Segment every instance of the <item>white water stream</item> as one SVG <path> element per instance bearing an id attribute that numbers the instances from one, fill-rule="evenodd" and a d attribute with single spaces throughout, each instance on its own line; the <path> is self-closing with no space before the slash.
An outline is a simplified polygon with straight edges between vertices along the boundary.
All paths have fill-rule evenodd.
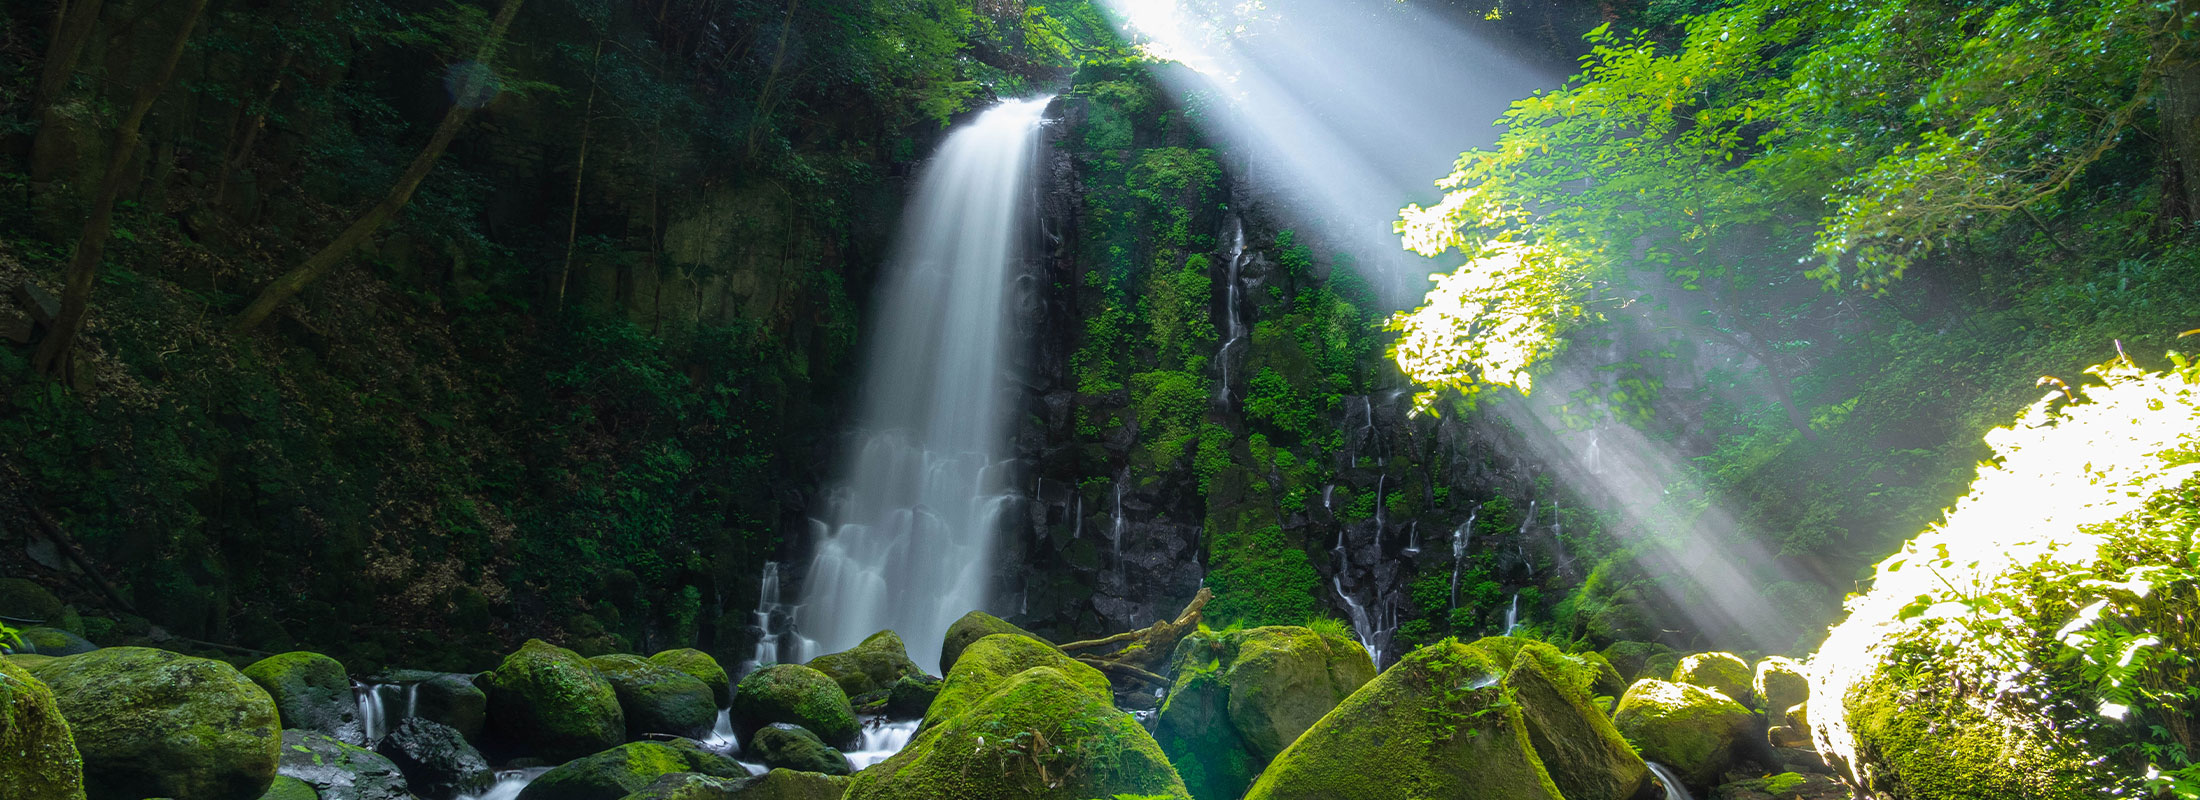
<path id="1" fill-rule="evenodd" d="M 856 423 L 859 435 L 842 468 L 843 479 L 827 503 L 796 626 L 826 653 L 847 649 L 878 630 L 895 629 L 920 667 L 936 672 L 944 633 L 955 618 L 988 605 L 994 540 L 1012 490 L 1003 458 L 1011 413 L 1002 400 L 1008 389 L 1010 279 L 1036 213 L 1033 192 L 1039 126 L 1049 98 L 1004 102 L 949 134 L 937 155 L 921 173 L 894 253 L 881 272 L 873 339 L 865 357 Z"/>

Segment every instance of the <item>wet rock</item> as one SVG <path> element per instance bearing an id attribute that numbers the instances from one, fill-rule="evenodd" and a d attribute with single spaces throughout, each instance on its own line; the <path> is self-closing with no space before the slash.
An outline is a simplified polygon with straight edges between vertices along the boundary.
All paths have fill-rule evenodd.
<path id="1" fill-rule="evenodd" d="M 231 800 L 255 797 L 266 791 L 276 772 L 282 736 L 275 704 L 266 692 L 229 664 L 150 648 L 118 647 L 44 661 L 27 670 L 52 689 L 61 716 L 68 721 L 83 760 L 87 793 L 92 800 L 132 800 L 155 796 L 184 800 Z"/>
<path id="2" fill-rule="evenodd" d="M 1751 689 L 1758 699 L 1763 710 L 1770 712 L 1784 711 L 1807 701 L 1810 693 L 1809 680 L 1802 664 L 1786 657 L 1774 656 L 1760 661 L 1755 667 Z"/>
<path id="3" fill-rule="evenodd" d="M 1201 800 L 1241 797 L 1257 772 L 1315 722 L 1377 674 L 1366 650 L 1351 640 L 1298 627 L 1265 627 L 1219 634 L 1192 634 L 1180 642 L 1172 658 L 1177 679 L 1156 721 L 1155 738 L 1178 769 L 1192 795 Z"/>
<path id="4" fill-rule="evenodd" d="M 404 775 L 394 763 L 376 752 L 355 746 L 323 734 L 287 729 L 283 732 L 280 774 L 300 781 L 312 787 L 321 800 L 411 800 L 412 796 Z"/>
<path id="5" fill-rule="evenodd" d="M 54 627 L 38 626 L 19 631 L 20 637 L 32 653 L 58 657 L 81 654 L 98 649 L 97 645 L 69 631 Z"/>
<path id="6" fill-rule="evenodd" d="M 0 798 L 51 798 L 55 800 L 85 800 L 84 764 L 51 690 L 19 665 L 0 658 Z"/>
<path id="7" fill-rule="evenodd" d="M 714 704 L 720 708 L 729 707 L 731 698 L 731 682 L 727 673 L 713 657 L 699 650 L 684 648 L 660 652 L 650 657 L 650 661 L 688 674 L 702 681 L 711 690 Z"/>
<path id="8" fill-rule="evenodd" d="M 730 800 L 740 795 L 736 794 L 755 780 L 750 778 L 723 778 L 693 773 L 679 773 L 659 777 L 655 782 L 632 794 L 627 795 L 623 800 Z"/>
<path id="9" fill-rule="evenodd" d="M 1714 652 L 1690 655 L 1682 659 L 1673 672 L 1671 682 L 1688 684 L 1717 691 L 1745 707 L 1753 707 L 1755 695 L 1752 689 L 1753 675 L 1748 663 L 1730 653 Z"/>
<path id="10" fill-rule="evenodd" d="M 717 707 L 709 685 L 688 673 L 632 655 L 607 655 L 589 660 L 612 683 L 624 716 L 628 739 L 643 739 L 652 733 L 694 739 L 707 738 L 715 721 Z"/>
<path id="11" fill-rule="evenodd" d="M 807 728 L 831 745 L 845 747 L 853 745 L 861 731 L 848 696 L 831 677 L 807 666 L 791 664 L 777 664 L 764 667 L 745 677 L 734 689 L 730 716 L 742 738 L 747 740 L 758 730 L 772 723 L 788 723 Z"/>
<path id="12" fill-rule="evenodd" d="M 848 792 L 852 780 L 844 776 L 834 776 L 783 769 L 773 769 L 766 774 L 749 782 L 731 796 L 730 800 L 841 800 Z"/>
<path id="13" fill-rule="evenodd" d="M 1625 681 L 1631 682 L 1646 677 L 1664 680 L 1670 677 L 1679 660 L 1679 655 L 1666 646 L 1651 642 L 1629 641 L 1617 641 L 1606 648 L 1600 653 Z"/>
<path id="14" fill-rule="evenodd" d="M 616 800 L 647 788 L 664 776 L 682 773 L 695 773 L 716 778 L 745 778 L 748 770 L 729 758 L 703 749 L 691 741 L 628 743 L 563 764 L 540 776 L 518 795 L 518 800 Z"/>
<path id="15" fill-rule="evenodd" d="M 415 716 L 451 727 L 472 742 L 481 743 L 487 715 L 487 697 L 485 692 L 474 683 L 474 675 L 412 670 L 397 670 L 376 675 L 376 681 L 407 684 Z"/>
<path id="16" fill-rule="evenodd" d="M 413 793 L 429 800 L 447 800 L 462 794 L 477 794 L 493 784 L 495 777 L 486 760 L 457 730 L 443 724 L 420 718 L 409 718 L 402 721 L 376 748 L 377 752 L 390 760 L 404 775 Z"/>
<path id="17" fill-rule="evenodd" d="M 889 690 L 885 710 L 888 717 L 897 720 L 919 719 L 924 716 L 939 692 L 942 679 L 930 676 L 901 677 Z"/>
<path id="18" fill-rule="evenodd" d="M 567 760 L 598 752 L 624 741 L 627 725 L 612 683 L 575 652 L 531 639 L 503 661 L 497 669 L 482 675 L 479 684 L 486 691 L 489 733 L 494 740 L 546 759 Z"/>
<path id="19" fill-rule="evenodd" d="M 1760 778 L 1719 785 L 1711 794 L 1712 800 L 1850 800 L 1853 796 L 1852 791 L 1829 776 L 1788 772 Z"/>
<path id="20" fill-rule="evenodd" d="M 1621 699 L 1614 716 L 1615 725 L 1638 749 L 1643 758 L 1666 765 L 1691 787 L 1705 790 L 1717 784 L 1721 775 L 1742 755 L 1755 735 L 1755 717 L 1745 708 L 1722 693 L 1693 685 L 1644 678 L 1631 686 Z"/>
<path id="21" fill-rule="evenodd" d="M 327 734 L 352 744 L 365 745 L 365 734 L 349 676 L 342 664 L 325 655 L 308 652 L 291 652 L 268 657 L 245 668 L 242 673 L 268 693 L 275 703 L 283 728 Z"/>
<path id="22" fill-rule="evenodd" d="M 54 595 L 40 584 L 24 578 L 0 578 L 0 615 L 37 624 L 58 625 L 64 614 L 65 605 Z"/>
<path id="23" fill-rule="evenodd" d="M 258 800 L 319 800 L 318 794 L 313 787 L 294 778 L 279 775 L 264 794 Z"/>
<path id="24" fill-rule="evenodd" d="M 1015 676 L 1034 668 L 1046 667 L 1056 669 L 1060 676 L 1107 696 L 1113 691 L 1108 679 L 1094 667 L 1074 660 L 1053 647 L 1038 640 L 1015 634 L 996 634 L 979 640 L 966 649 L 944 681 L 924 720 L 923 728 L 928 729 L 947 722 L 974 707 Z"/>
<path id="25" fill-rule="evenodd" d="M 744 756 L 770 767 L 833 775 L 846 775 L 852 772 L 850 763 L 840 751 L 829 746 L 808 729 L 783 723 L 775 723 L 756 732 L 744 750 Z"/>
<path id="26" fill-rule="evenodd" d="M 920 676 L 924 674 L 908 656 L 903 641 L 894 631 L 884 630 L 873 634 L 855 647 L 845 651 L 820 656 L 809 661 L 807 665 L 833 678 L 849 696 L 854 697 L 888 689 L 901 678 Z"/>
<path id="27" fill-rule="evenodd" d="M 953 666 L 967 647 L 987 636 L 998 634 L 1013 634 L 1044 642 L 1044 638 L 1031 633 L 1003 620 L 981 611 L 972 611 L 956 621 L 949 628 L 943 640 L 940 669 L 943 675 L 951 671 Z"/>
<path id="28" fill-rule="evenodd" d="M 1504 682 L 1521 710 L 1529 738 L 1545 770 L 1566 800 L 1632 800 L 1648 787 L 1650 776 L 1648 767 L 1594 702 L 1590 693 L 1599 673 L 1586 657 L 1568 655 L 1547 644 L 1535 643 L 1520 649 Z"/>

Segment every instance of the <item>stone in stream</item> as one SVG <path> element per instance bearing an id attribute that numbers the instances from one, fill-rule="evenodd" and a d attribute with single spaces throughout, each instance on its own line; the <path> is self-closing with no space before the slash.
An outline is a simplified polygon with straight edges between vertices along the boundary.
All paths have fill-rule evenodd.
<path id="1" fill-rule="evenodd" d="M 965 649 L 941 684 L 938 694 L 927 711 L 920 731 L 930 729 L 953 719 L 974 707 L 1015 676 L 1034 668 L 1047 667 L 1056 669 L 1063 678 L 1103 694 L 1112 695 L 1112 687 L 1106 676 L 1090 665 L 1074 660 L 1043 641 L 1015 634 L 997 634 L 982 638 Z"/>
<path id="2" fill-rule="evenodd" d="M 376 747 L 377 752 L 390 760 L 404 775 L 413 793 L 429 800 L 447 800 L 462 794 L 478 794 L 495 783 L 495 774 L 485 759 L 457 730 L 437 722 L 416 717 L 402 720 Z"/>
<path id="3" fill-rule="evenodd" d="M 1044 642 L 1044 638 L 982 611 L 972 611 L 950 625 L 943 640 L 940 668 L 943 675 L 949 672 L 967 647 L 985 637 L 997 634 L 1012 634 Z"/>
<path id="4" fill-rule="evenodd" d="M 1391 800 L 1402 797 L 1505 798 L 1509 800 L 1563 800 L 1531 742 L 1530 725 L 1502 682 L 1505 670 L 1485 650 L 1448 640 L 1412 652 L 1350 696 L 1280 753 L 1245 795 L 1245 800 Z"/>
<path id="5" fill-rule="evenodd" d="M 181 800 L 244 800 L 264 793 L 275 775 L 282 741 L 276 705 L 266 692 L 229 664 L 151 648 L 116 647 L 40 662 L 27 670 L 52 689 L 59 712 L 68 721 L 84 763 L 86 791 L 91 800 L 134 800 L 155 796 Z"/>
<path id="6" fill-rule="evenodd" d="M 642 789 L 625 796 L 622 800 L 726 800 L 743 795 L 737 794 L 755 780 L 746 778 L 723 778 L 695 773 L 676 773 L 662 776 Z"/>
<path id="7" fill-rule="evenodd" d="M 889 689 L 884 711 L 890 719 L 899 720 L 922 719 L 941 690 L 942 678 L 925 675 L 900 678 Z"/>
<path id="8" fill-rule="evenodd" d="M 617 800 L 647 788 L 664 776 L 682 773 L 695 773 L 718 778 L 746 778 L 748 770 L 727 756 L 711 752 L 690 741 L 674 740 L 669 742 L 633 742 L 608 749 L 561 765 L 543 774 L 519 793 L 518 800 Z"/>
<path id="9" fill-rule="evenodd" d="M 457 731 L 469 741 L 477 744 L 482 741 L 487 713 L 487 697 L 485 692 L 474 683 L 474 676 L 462 673 L 449 673 L 415 670 L 390 670 L 372 677 L 373 682 L 405 684 L 413 716 L 445 725 Z"/>
<path id="10" fill-rule="evenodd" d="M 847 695 L 832 678 L 807 666 L 792 664 L 767 665 L 745 677 L 734 689 L 730 715 L 742 739 L 746 740 L 761 728 L 773 723 L 789 723 L 807 728 L 829 744 L 839 748 L 855 745 L 860 733 L 860 727 Z"/>
<path id="11" fill-rule="evenodd" d="M 1614 716 L 1614 723 L 1644 758 L 1664 764 L 1690 786 L 1704 790 L 1717 784 L 1722 774 L 1755 745 L 1757 719 L 1744 707 L 1721 692 L 1692 685 L 1645 678 L 1634 683 L 1622 697 Z"/>
<path id="12" fill-rule="evenodd" d="M 806 664 L 833 678 L 851 698 L 889 689 L 901 678 L 920 676 L 925 673 L 908 657 L 903 640 L 891 630 L 882 630 L 868 637 L 855 647 L 845 651 L 818 656 Z"/>
<path id="13" fill-rule="evenodd" d="M 1754 707 L 1755 703 L 1752 687 L 1753 675 L 1749 664 L 1733 654 L 1721 652 L 1693 654 L 1682 659 L 1673 671 L 1670 682 L 1687 684 L 1717 691 L 1745 707 Z"/>
<path id="14" fill-rule="evenodd" d="M 1007 677 L 960 713 L 940 720 L 896 754 L 857 773 L 846 794 L 847 800 L 1084 800 L 1124 795 L 1185 800 L 1190 795 L 1152 737 L 1129 715 L 1115 708 L 1104 680 L 1097 686 L 1043 665 Z M 948 682 L 969 671 L 987 641 L 1023 637 L 992 635 L 973 647 L 957 662 Z"/>
<path id="15" fill-rule="evenodd" d="M 348 674 L 342 664 L 327 655 L 300 651 L 270 656 L 246 667 L 242 673 L 266 691 L 275 703 L 283 727 L 326 734 L 356 745 L 366 745 L 364 728 Z"/>
<path id="16" fill-rule="evenodd" d="M 628 740 L 640 740 L 654 733 L 693 739 L 707 738 L 715 722 L 717 706 L 709 685 L 687 673 L 634 655 L 606 655 L 588 661 L 612 683 L 624 716 Z"/>
<path id="17" fill-rule="evenodd" d="M 626 739 L 625 719 L 613 684 L 577 653 L 537 640 L 529 640 L 495 669 L 477 679 L 487 695 L 489 734 L 493 742 L 554 762 L 582 757 L 615 746 Z"/>
<path id="18" fill-rule="evenodd" d="M 743 750 L 744 756 L 770 767 L 833 775 L 846 775 L 852 772 L 849 761 L 842 752 L 829 746 L 807 728 L 783 723 L 776 723 L 757 731 Z"/>
<path id="19" fill-rule="evenodd" d="M 1766 712 L 1781 712 L 1807 701 L 1810 693 L 1810 686 L 1804 666 L 1795 660 L 1779 656 L 1771 656 L 1759 662 L 1754 671 L 1752 690 Z"/>
<path id="20" fill-rule="evenodd" d="M 1650 786 L 1650 773 L 1646 764 L 1593 701 L 1592 688 L 1602 679 L 1595 654 L 1569 655 L 1546 643 L 1534 642 L 1520 648 L 1504 682 L 1521 710 L 1530 740 L 1546 772 L 1566 800 L 1632 800 Z"/>
<path id="21" fill-rule="evenodd" d="M 267 790 L 258 800 L 319 800 L 319 795 L 312 786 L 294 778 L 278 775 Z"/>
<path id="22" fill-rule="evenodd" d="M 650 661 L 688 674 L 702 681 L 712 691 L 714 705 L 719 708 L 729 707 L 731 698 L 731 682 L 727 673 L 713 657 L 701 651 L 689 648 L 661 651 L 649 657 Z"/>
<path id="23" fill-rule="evenodd" d="M 1176 680 L 1156 720 L 1155 739 L 1179 771 L 1192 795 L 1201 800 L 1234 800 L 1242 795 L 1260 769 L 1345 698 L 1377 674 L 1367 650 L 1348 638 L 1299 627 L 1276 626 L 1223 633 L 1194 633 L 1181 640 L 1172 657 Z"/>
<path id="24" fill-rule="evenodd" d="M 281 775 L 296 779 L 311 786 L 321 800 L 411 800 L 412 796 L 404 775 L 395 764 L 382 755 L 323 734 L 287 729 L 282 736 Z"/>
<path id="25" fill-rule="evenodd" d="M 26 670 L 6 659 L 0 659 L 0 797 L 63 800 L 85 800 L 83 764 L 70 729 L 59 709 L 52 691 Z"/>

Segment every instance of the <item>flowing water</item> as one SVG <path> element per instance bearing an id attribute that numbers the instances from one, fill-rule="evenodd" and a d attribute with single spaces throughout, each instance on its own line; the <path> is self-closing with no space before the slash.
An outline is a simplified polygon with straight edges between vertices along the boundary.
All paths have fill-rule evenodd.
<path id="1" fill-rule="evenodd" d="M 1471 543 L 1473 528 L 1480 509 L 1479 504 L 1470 514 L 1467 520 L 1454 531 L 1452 539 L 1452 547 L 1454 562 L 1450 585 L 1450 607 L 1455 610 L 1458 606 L 1458 589 L 1464 559 Z"/>
<path id="2" fill-rule="evenodd" d="M 1672 773 L 1670 769 L 1656 762 L 1646 762 L 1648 767 L 1662 785 L 1664 790 L 1663 800 L 1695 800 L 1676 775 Z"/>
<path id="3" fill-rule="evenodd" d="M 358 708 L 366 746 L 370 748 L 388 735 L 402 720 L 417 715 L 418 684 L 370 684 L 354 682 L 353 691 Z"/>
<path id="4" fill-rule="evenodd" d="M 874 719 L 865 724 L 861 736 L 861 743 L 857 749 L 845 753 L 854 769 L 860 770 L 882 761 L 900 751 L 914 734 L 920 722 L 914 720 L 899 722 Z"/>
<path id="5" fill-rule="evenodd" d="M 496 773 L 496 782 L 488 789 L 477 795 L 460 795 L 456 800 L 515 800 L 524 789 L 537 778 L 550 770 L 546 767 L 504 770 Z"/>
<path id="6" fill-rule="evenodd" d="M 1240 276 L 1241 267 L 1247 257 L 1245 234 L 1242 219 L 1232 215 L 1231 220 L 1232 231 L 1231 246 L 1227 268 L 1226 309 L 1227 335 L 1218 350 L 1216 360 L 1220 368 L 1218 400 L 1225 404 L 1230 403 L 1230 379 L 1229 362 L 1231 349 L 1240 342 L 1244 334 L 1239 308 Z"/>
<path id="7" fill-rule="evenodd" d="M 842 468 L 843 479 L 827 506 L 805 588 L 798 626 L 827 652 L 847 649 L 881 628 L 898 631 L 918 665 L 937 672 L 940 643 L 949 624 L 968 611 L 988 606 L 995 534 L 1013 491 L 1003 458 L 1012 410 L 1003 400 L 1008 391 L 1009 290 L 1036 213 L 1034 176 L 1039 127 L 1048 98 L 1003 102 L 948 135 L 936 157 L 922 170 L 894 252 L 881 272 L 873 339 L 865 356 L 853 445 Z"/>
<path id="8" fill-rule="evenodd" d="M 1519 602 L 1520 596 L 1517 591 L 1512 597 L 1510 605 L 1506 613 L 1503 632 L 1508 636 L 1512 635 L 1519 626 Z"/>
<path id="9" fill-rule="evenodd" d="M 761 577 L 759 606 L 754 613 L 754 627 L 760 633 L 753 657 L 737 670 L 742 676 L 762 665 L 778 663 L 803 663 L 818 654 L 816 642 L 800 635 L 792 630 L 795 608 L 783 602 L 779 562 L 767 562 Z"/>

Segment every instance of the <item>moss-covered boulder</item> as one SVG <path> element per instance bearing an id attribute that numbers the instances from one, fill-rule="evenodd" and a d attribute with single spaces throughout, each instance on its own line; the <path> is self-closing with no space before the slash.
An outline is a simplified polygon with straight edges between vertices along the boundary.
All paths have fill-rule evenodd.
<path id="1" fill-rule="evenodd" d="M 746 769 L 728 757 L 705 750 L 691 742 L 677 740 L 670 742 L 637 742 L 625 744 L 566 763 L 543 774 L 521 791 L 517 800 L 618 800 L 648 787 L 667 774 L 695 773 L 718 778 L 744 778 L 749 774 Z"/>
<path id="2" fill-rule="evenodd" d="M 886 690 L 901 678 L 920 676 L 925 673 L 909 658 L 903 640 L 891 630 L 882 630 L 872 635 L 852 649 L 813 658 L 807 665 L 833 678 L 850 697 Z"/>
<path id="3" fill-rule="evenodd" d="M 1278 626 L 1223 633 L 1194 634 L 1182 640 L 1172 658 L 1177 679 L 1156 720 L 1155 738 L 1178 769 L 1193 797 L 1203 800 L 1240 797 L 1257 771 L 1345 698 L 1377 674 L 1366 650 L 1352 640 L 1303 628 Z"/>
<path id="4" fill-rule="evenodd" d="M 529 640 L 517 651 L 506 657 L 496 670 L 483 674 L 479 680 L 488 700 L 488 726 L 491 739 L 548 761 L 563 761 L 602 751 L 624 741 L 627 724 L 613 684 L 577 653 L 537 640 Z"/>
<path id="5" fill-rule="evenodd" d="M 470 674 L 412 670 L 395 670 L 376 674 L 373 682 L 405 684 L 414 716 L 451 727 L 472 743 L 482 742 L 487 714 L 487 696 Z"/>
<path id="6" fill-rule="evenodd" d="M 740 796 L 739 792 L 755 781 L 750 778 L 723 778 L 694 773 L 678 773 L 661 776 L 644 788 L 626 796 L 623 800 L 726 800 Z"/>
<path id="7" fill-rule="evenodd" d="M 1761 709 L 1769 713 L 1779 713 L 1808 700 L 1810 689 L 1809 681 L 1804 666 L 1795 660 L 1779 656 L 1771 656 L 1759 662 L 1753 672 L 1751 689 L 1759 702 Z"/>
<path id="8" fill-rule="evenodd" d="M 1755 695 L 1752 689 L 1753 671 L 1748 663 L 1731 653 L 1711 652 L 1694 654 L 1683 658 L 1674 669 L 1670 682 L 1687 684 L 1717 691 L 1746 707 L 1755 707 Z"/>
<path id="9" fill-rule="evenodd" d="M 634 655 L 606 655 L 588 661 L 612 683 L 626 722 L 627 739 L 642 739 L 654 733 L 694 739 L 707 738 L 714 724 L 717 706 L 709 686 L 700 679 L 682 671 Z"/>
<path id="10" fill-rule="evenodd" d="M 967 709 L 919 735 L 899 753 L 857 774 L 847 793 L 848 800 L 1003 800 L 1029 798 L 1044 800 L 1083 800 L 1121 795 L 1189 798 L 1182 782 L 1151 736 L 1129 715 L 1113 707 L 1110 693 L 1052 667 L 1035 667 L 1012 676 Z M 973 646 L 957 664 L 957 673 L 966 669 L 979 649 Z"/>
<path id="11" fill-rule="evenodd" d="M 696 678 L 710 688 L 715 706 L 719 708 L 730 706 L 732 685 L 729 675 L 713 657 L 699 650 L 683 648 L 663 651 L 651 656 L 649 660 L 654 663 L 680 671 Z"/>
<path id="12" fill-rule="evenodd" d="M 326 734 L 353 744 L 366 744 L 363 726 L 349 676 L 342 664 L 327 655 L 300 651 L 280 654 L 263 659 L 245 668 L 242 673 L 267 692 L 274 701 L 283 727 Z"/>
<path id="13" fill-rule="evenodd" d="M 1502 668 L 1483 650 L 1449 640 L 1410 653 L 1331 711 L 1277 757 L 1252 786 L 1244 800 L 1437 800 L 1441 798 L 1503 798 L 1507 800 L 1562 800 L 1534 748 L 1519 704 L 1507 702 Z"/>
<path id="14" fill-rule="evenodd" d="M 1009 634 L 1021 636 L 1042 642 L 1046 639 L 982 611 L 972 611 L 953 623 L 944 636 L 939 669 L 943 676 L 949 673 L 964 651 L 971 645 L 988 636 L 999 634 Z"/>
<path id="15" fill-rule="evenodd" d="M 63 629 L 47 626 L 37 626 L 19 631 L 21 640 L 36 654 L 60 657 L 85 653 L 97 649 L 97 645 L 82 637 Z"/>
<path id="16" fill-rule="evenodd" d="M 1967 695 L 1953 673 L 1937 663 L 1884 666 L 1857 683 L 1845 699 L 1842 720 L 1856 747 L 1858 777 L 1883 796 L 1913 800 L 1961 800 L 1969 798 L 2025 798 L 2029 800 L 2076 800 L 2106 796 L 2099 788 L 2113 783 L 2095 756 L 2073 747 L 2067 737 L 2047 732 L 2043 716 L 2010 702 L 2007 707 L 1986 706 Z"/>
<path id="17" fill-rule="evenodd" d="M 376 747 L 376 751 L 388 759 L 402 772 L 413 793 L 429 800 L 446 800 L 464 794 L 478 794 L 495 783 L 495 775 L 482 755 L 456 730 L 440 723 L 420 718 L 408 718 L 401 721 Z"/>
<path id="18" fill-rule="evenodd" d="M 1536 643 L 1521 648 L 1504 682 L 1521 711 L 1530 740 L 1548 775 L 1566 800 L 1633 800 L 1649 786 L 1650 773 L 1642 757 L 1631 748 L 1610 720 L 1594 703 L 1590 693 L 1597 679 L 1588 676 L 1602 674 L 1586 657 L 1565 654 L 1548 644 Z"/>
<path id="19" fill-rule="evenodd" d="M 982 638 L 964 650 L 944 680 L 936 697 L 926 714 L 923 728 L 927 729 L 950 720 L 975 706 L 1013 677 L 1031 669 L 1042 667 L 1053 668 L 1066 678 L 1095 691 L 1107 693 L 1113 690 L 1107 678 L 1095 668 L 1071 658 L 1043 641 L 1017 634 L 996 634 Z"/>
<path id="20" fill-rule="evenodd" d="M 57 800 L 84 800 L 84 766 L 70 730 L 57 705 L 52 690 L 20 666 L 0 658 L 0 798 L 35 798 Z"/>
<path id="21" fill-rule="evenodd" d="M 294 730 L 283 731 L 280 774 L 310 785 L 322 800 L 411 800 L 412 796 L 404 775 L 394 763 L 376 752 L 355 746 L 323 734 Z"/>
<path id="22" fill-rule="evenodd" d="M 730 800 L 841 800 L 848 792 L 852 780 L 845 776 L 834 776 L 784 769 L 774 769 L 751 781 L 734 794 Z"/>
<path id="23" fill-rule="evenodd" d="M 1722 775 L 1755 740 L 1755 719 L 1749 710 L 1720 692 L 1689 684 L 1643 679 L 1635 682 L 1621 698 L 1614 716 L 1614 724 L 1645 758 L 1667 766 L 1692 788 L 1707 789 L 1717 784 Z"/>
<path id="24" fill-rule="evenodd" d="M 147 797 L 166 797 L 175 800 L 252 800 L 266 791 L 276 773 L 282 735 L 275 704 L 267 693 L 229 664 L 150 648 L 116 647 L 45 661 L 28 670 L 53 690 L 59 712 L 68 721 L 84 763 L 86 789 L 91 800 L 136 800 Z"/>
<path id="25" fill-rule="evenodd" d="M 278 775 L 266 793 L 261 796 L 258 800 L 319 800 L 319 795 L 313 787 L 294 778 Z"/>
<path id="26" fill-rule="evenodd" d="M 776 723 L 757 731 L 743 751 L 745 757 L 769 767 L 833 775 L 846 775 L 852 772 L 851 766 L 844 754 L 826 744 L 817 735 L 802 727 L 783 723 Z"/>
<path id="27" fill-rule="evenodd" d="M 832 678 L 807 666 L 792 664 L 767 665 L 747 676 L 736 686 L 731 703 L 731 718 L 743 739 L 747 739 L 764 726 L 774 723 L 789 723 L 807 728 L 833 747 L 849 747 L 857 741 L 861 730 L 848 696 Z"/>
<path id="28" fill-rule="evenodd" d="M 1615 669 L 1626 684 L 1647 677 L 1663 680 L 1669 678 L 1678 663 L 1680 655 L 1669 647 L 1658 643 L 1637 641 L 1616 641 L 1599 652 Z"/>
<path id="29" fill-rule="evenodd" d="M 0 578 L 0 615 L 17 620 L 31 620 L 38 624 L 59 626 L 65 614 L 65 605 L 60 599 L 35 581 L 17 577 Z"/>
<path id="30" fill-rule="evenodd" d="M 888 696 L 884 707 L 887 717 L 897 720 L 921 719 L 937 697 L 943 679 L 927 675 L 901 677 L 888 690 Z"/>

